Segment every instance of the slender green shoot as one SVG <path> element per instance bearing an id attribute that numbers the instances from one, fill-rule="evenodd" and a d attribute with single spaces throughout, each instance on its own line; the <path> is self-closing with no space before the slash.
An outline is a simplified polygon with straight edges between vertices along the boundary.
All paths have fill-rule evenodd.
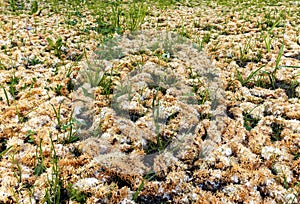
<path id="1" fill-rule="evenodd" d="M 271 45 L 272 47 L 271 43 L 272 39 L 271 40 L 270 35 L 271 34 L 267 33 L 264 39 L 265 45 L 267 49 L 268 54 L 271 50 Z"/>
<path id="2" fill-rule="evenodd" d="M 15 166 L 14 169 L 14 175 L 17 179 L 19 183 L 22 183 L 22 171 L 21 167 L 19 163 L 15 158 L 15 154 L 13 154 L 12 157 L 12 161 Z M 15 168 L 16 166 L 16 170 Z"/>
<path id="3" fill-rule="evenodd" d="M 63 188 L 62 185 L 62 180 L 59 174 L 60 174 L 60 167 L 58 163 L 59 161 L 59 159 L 57 155 L 52 137 L 52 135 L 50 132 L 49 137 L 50 135 L 51 147 L 51 162 L 52 166 L 51 169 L 52 171 L 50 176 L 50 178 L 48 174 L 47 179 L 48 184 L 46 189 L 45 192 L 44 202 L 54 204 L 60 204 L 62 200 L 61 199 L 61 192 Z"/>
<path id="4" fill-rule="evenodd" d="M 127 29 L 131 30 L 129 31 L 134 31 L 139 29 L 143 23 L 147 12 L 146 9 L 147 8 L 143 2 L 136 1 L 131 5 L 130 4 L 129 9 L 126 18 L 128 22 Z"/>
<path id="5" fill-rule="evenodd" d="M 80 124 L 79 120 L 78 122 L 74 117 L 73 119 L 73 114 L 74 110 L 73 109 L 71 113 L 68 121 L 67 124 L 63 125 L 62 128 L 63 131 L 67 132 L 67 136 L 64 140 L 64 144 L 72 143 L 77 141 L 79 140 L 79 136 L 78 136 L 76 131 L 74 131 L 74 127 L 76 124 Z"/>
<path id="6" fill-rule="evenodd" d="M 6 89 L 2 86 L 1 86 L 3 90 L 6 100 L 8 106 L 10 106 L 10 103 Z"/>
<path id="7" fill-rule="evenodd" d="M 39 143 L 39 146 L 37 150 L 36 148 L 36 159 L 37 161 L 36 166 L 34 170 L 34 175 L 39 176 L 46 171 L 46 167 L 44 163 L 44 159 L 42 147 L 42 138 Z"/>
<path id="8" fill-rule="evenodd" d="M 20 112 L 17 105 L 16 106 L 16 101 L 14 100 L 16 115 L 17 113 L 18 121 L 19 123 L 23 123 L 27 121 L 28 119 L 27 115 L 30 113 L 28 113 L 25 115 Z"/>
<path id="9" fill-rule="evenodd" d="M 240 46 L 239 49 L 239 59 L 241 63 L 245 63 L 248 59 L 247 58 L 247 54 L 248 56 L 251 46 L 251 39 L 249 39 L 244 46 Z"/>
<path id="10" fill-rule="evenodd" d="M 11 150 L 12 146 L 9 147 L 4 150 L 5 151 L 0 152 L 0 159 L 7 153 Z"/>
<path id="11" fill-rule="evenodd" d="M 250 75 L 249 75 L 244 79 L 241 73 L 237 70 L 236 71 L 236 76 L 239 82 L 240 81 L 242 85 L 243 86 L 248 85 L 248 84 L 252 79 L 253 81 L 253 79 L 264 66 L 265 68 L 265 65 L 264 65 L 250 73 Z"/>
<path id="12" fill-rule="evenodd" d="M 9 87 L 9 91 L 13 98 L 15 98 L 18 92 L 16 89 L 16 85 L 18 84 L 20 79 L 19 78 L 15 76 L 15 73 L 11 78 L 11 79 L 8 83 Z"/>
<path id="13" fill-rule="evenodd" d="M 269 76 L 271 84 L 274 90 L 276 87 L 276 73 L 279 68 L 279 64 L 281 60 L 281 58 L 284 52 L 284 41 L 283 39 L 282 45 L 278 54 L 277 59 L 276 57 L 276 62 L 274 70 L 271 72 Z"/>
<path id="14" fill-rule="evenodd" d="M 139 194 L 144 187 L 144 180 L 143 180 L 136 191 L 133 195 L 133 199 L 136 203 L 137 201 L 137 199 Z"/>
<path id="15" fill-rule="evenodd" d="M 52 107 L 55 114 L 55 115 L 57 122 L 57 129 L 60 130 L 61 130 L 62 125 L 61 120 L 61 110 L 60 112 L 62 103 L 60 103 L 57 110 L 56 108 L 55 108 L 53 104 L 51 104 Z"/>

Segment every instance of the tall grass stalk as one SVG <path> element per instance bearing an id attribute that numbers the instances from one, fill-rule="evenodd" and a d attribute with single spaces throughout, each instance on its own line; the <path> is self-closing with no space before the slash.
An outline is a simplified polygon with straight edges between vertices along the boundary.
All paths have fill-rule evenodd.
<path id="1" fill-rule="evenodd" d="M 62 186 L 62 181 L 59 174 L 60 174 L 60 167 L 58 163 L 59 161 L 59 159 L 57 155 L 52 137 L 52 136 L 51 132 L 49 135 L 51 144 L 51 156 L 50 154 L 51 160 L 51 165 L 52 165 L 51 169 L 51 173 L 50 178 L 48 174 L 47 178 L 47 182 L 48 184 L 46 189 L 45 192 L 44 202 L 47 203 L 56 204 L 60 204 L 61 202 L 61 192 L 63 187 Z"/>
<path id="2" fill-rule="evenodd" d="M 270 73 L 269 78 L 270 78 L 270 82 L 274 90 L 276 87 L 276 75 L 277 71 L 280 67 L 279 68 L 279 64 L 281 60 L 282 56 L 284 52 L 284 38 L 282 44 L 282 45 L 278 54 L 277 59 L 276 57 L 276 62 L 274 70 Z"/>

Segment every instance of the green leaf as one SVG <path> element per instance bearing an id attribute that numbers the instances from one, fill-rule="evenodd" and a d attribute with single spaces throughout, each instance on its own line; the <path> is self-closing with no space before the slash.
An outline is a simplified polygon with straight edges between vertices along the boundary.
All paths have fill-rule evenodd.
<path id="1" fill-rule="evenodd" d="M 136 201 L 138 197 L 139 194 L 144 187 L 144 181 L 142 181 L 142 182 L 139 186 L 137 190 L 133 195 L 133 200 Z"/>
<path id="2" fill-rule="evenodd" d="M 46 37 L 47 43 L 48 41 L 49 46 L 53 48 L 55 46 L 52 39 L 48 37 L 47 39 Z"/>
<path id="3" fill-rule="evenodd" d="M 0 153 L 0 158 L 2 158 L 2 156 L 6 154 L 12 147 L 11 145 L 10 147 L 9 147 Z"/>
<path id="4" fill-rule="evenodd" d="M 61 36 L 56 42 L 56 48 L 61 48 L 62 44 L 63 45 Z"/>

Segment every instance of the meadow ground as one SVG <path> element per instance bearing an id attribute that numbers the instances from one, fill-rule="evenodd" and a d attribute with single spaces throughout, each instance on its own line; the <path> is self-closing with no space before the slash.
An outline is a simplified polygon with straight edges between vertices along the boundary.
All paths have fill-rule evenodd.
<path id="1" fill-rule="evenodd" d="M 225 0 L 185 1 L 162 0 L 124 1 L 106 1 L 62 0 L 34 1 L 0 0 L 0 203 L 300 203 L 300 193 L 300 1 Z"/>

